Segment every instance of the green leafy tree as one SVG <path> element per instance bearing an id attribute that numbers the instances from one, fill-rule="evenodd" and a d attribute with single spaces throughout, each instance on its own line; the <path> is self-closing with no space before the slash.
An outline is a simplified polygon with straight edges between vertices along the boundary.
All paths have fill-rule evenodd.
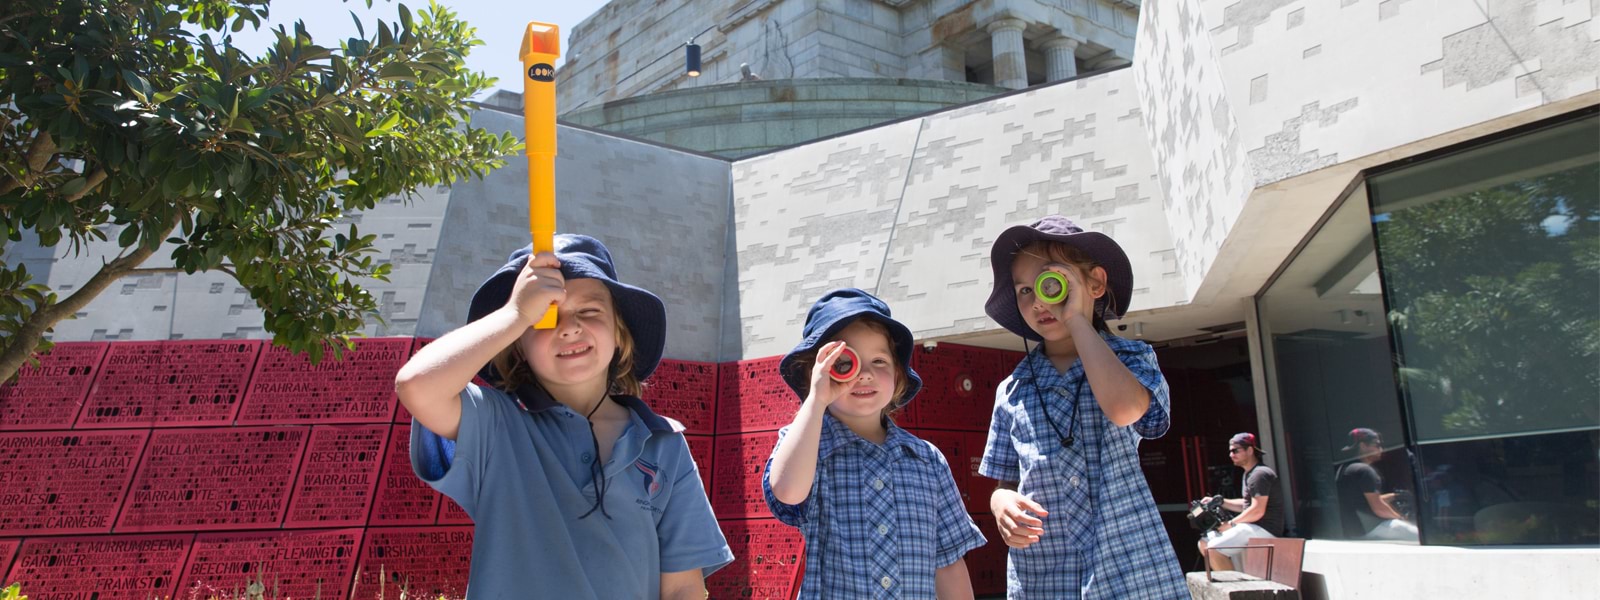
<path id="1" fill-rule="evenodd" d="M 1397 210 L 1379 223 L 1377 232 L 1406 391 L 1411 396 L 1417 431 L 1424 439 L 1596 424 L 1595 392 L 1600 389 L 1600 233 L 1600 168 L 1591 163 Z"/>
<path id="2" fill-rule="evenodd" d="M 437 3 L 415 16 L 400 4 L 397 22 L 378 21 L 371 31 L 356 18 L 359 34 L 332 47 L 316 44 L 300 24 L 274 29 L 275 41 L 258 57 L 233 46 L 231 34 L 263 23 L 269 0 L 11 0 L 0 18 L 0 237 L 17 241 L 30 230 L 45 247 L 68 243 L 75 254 L 114 235 L 120 253 L 62 299 L 32 281 L 21 265 L 0 265 L 0 381 L 9 379 L 34 352 L 50 347 L 44 337 L 56 323 L 80 310 L 117 279 L 134 273 L 220 271 L 234 277 L 265 313 L 265 326 L 278 343 L 320 359 L 325 348 L 337 349 L 375 313 L 376 300 L 357 283 L 360 278 L 384 279 L 389 267 L 373 260 L 373 237 L 336 223 L 351 212 L 371 208 L 382 199 L 488 172 L 517 150 L 517 141 L 470 126 L 468 99 L 493 81 L 465 67 L 465 56 L 478 42 L 475 31 Z M 173 267 L 140 267 L 168 242 Z"/>

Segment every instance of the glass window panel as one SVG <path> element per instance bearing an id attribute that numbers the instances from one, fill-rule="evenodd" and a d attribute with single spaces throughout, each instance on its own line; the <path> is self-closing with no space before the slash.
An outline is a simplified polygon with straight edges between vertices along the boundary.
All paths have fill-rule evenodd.
<path id="1" fill-rule="evenodd" d="M 1464 437 L 1598 426 L 1600 389 L 1600 200 L 1600 120 L 1589 118 L 1372 178 L 1370 182 L 1377 239 L 1396 349 L 1419 443 Z"/>
<path id="2" fill-rule="evenodd" d="M 1600 119 L 1590 116 L 1375 176 L 1369 181 L 1380 268 L 1401 391 L 1415 437 L 1425 542 L 1454 544 L 1592 544 L 1600 542 L 1600 488 L 1596 438 L 1600 433 L 1600 190 Z"/>
<path id="3" fill-rule="evenodd" d="M 1258 299 L 1263 341 L 1273 360 L 1268 374 L 1269 388 L 1281 410 L 1287 455 L 1275 465 L 1292 473 L 1298 535 L 1322 539 L 1386 539 L 1415 542 L 1418 537 L 1410 515 L 1415 503 L 1412 462 L 1405 445 L 1406 438 L 1395 382 L 1371 232 L 1371 220 L 1363 190 L 1341 204 Z M 1377 441 L 1364 449 L 1352 443 L 1351 432 L 1358 429 L 1376 432 Z M 1393 520 L 1395 509 L 1405 519 Z"/>

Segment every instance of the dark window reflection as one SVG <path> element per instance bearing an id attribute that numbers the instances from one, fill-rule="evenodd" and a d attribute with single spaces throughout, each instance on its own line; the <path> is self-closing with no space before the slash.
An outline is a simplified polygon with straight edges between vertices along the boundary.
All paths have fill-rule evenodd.
<path id="1" fill-rule="evenodd" d="M 1594 498 L 1600 485 L 1596 472 L 1596 456 L 1600 449 L 1600 432 L 1588 431 L 1475 440 L 1420 446 L 1418 452 L 1423 473 L 1424 523 L 1429 544 L 1600 544 L 1600 523 Z"/>
<path id="2" fill-rule="evenodd" d="M 1370 181 L 1374 230 L 1399 381 L 1415 437 L 1425 542 L 1451 544 L 1591 544 L 1600 541 L 1600 487 L 1597 483 L 1596 435 L 1600 428 L 1600 208 L 1600 119 L 1591 116 L 1373 177 Z"/>

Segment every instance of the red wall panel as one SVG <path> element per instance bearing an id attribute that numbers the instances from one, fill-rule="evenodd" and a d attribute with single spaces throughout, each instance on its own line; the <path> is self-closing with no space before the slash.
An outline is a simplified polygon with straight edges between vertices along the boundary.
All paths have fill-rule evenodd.
<path id="1" fill-rule="evenodd" d="M 712 491 L 714 467 L 714 436 L 689 435 L 685 437 L 698 472 L 708 497 Z"/>
<path id="2" fill-rule="evenodd" d="M 440 511 L 437 520 L 437 524 L 442 525 L 471 525 L 474 523 L 464 510 L 451 498 L 441 496 Z"/>
<path id="3" fill-rule="evenodd" d="M 110 348 L 76 422 L 77 428 L 146 427 L 168 427 L 229 424 L 233 422 L 262 342 L 255 340 L 134 342 L 116 343 Z"/>
<path id="4" fill-rule="evenodd" d="M 669 360 L 662 361 L 645 385 L 642 399 L 657 413 L 683 423 L 688 434 L 713 434 L 715 430 L 716 404 L 718 389 L 718 365 L 714 363 Z"/>
<path id="5" fill-rule="evenodd" d="M 987 431 L 994 403 L 996 387 L 1012 372 L 1023 356 L 1019 353 L 951 344 L 940 344 L 932 349 L 918 348 L 913 353 L 913 367 L 923 380 L 924 386 L 900 420 L 903 426 L 932 429 Z"/>
<path id="6" fill-rule="evenodd" d="M 412 598 L 437 598 L 440 594 L 452 599 L 464 597 L 469 571 L 473 532 L 471 527 L 419 527 L 415 528 L 372 528 L 367 531 L 357 566 L 354 598 L 364 599 L 377 598 L 382 587 L 384 597 L 397 597 L 400 585 L 406 585 Z M 533 587 L 538 582 L 528 582 Z"/>
<path id="7" fill-rule="evenodd" d="M 222 533 L 207 533 L 196 536 L 181 582 L 180 597 L 191 591 L 199 592 L 199 597 L 208 597 L 211 592 L 231 593 L 249 579 L 262 578 L 269 593 L 284 598 L 320 598 L 328 600 L 341 600 L 347 597 L 363 532 L 360 528 L 342 530 Z"/>
<path id="8" fill-rule="evenodd" d="M 318 528 L 359 526 L 366 523 L 390 432 L 390 424 L 353 426 L 317 426 L 312 429 L 310 440 L 300 468 L 284 528 Z"/>
<path id="9" fill-rule="evenodd" d="M 1003 595 L 1006 591 L 1006 565 L 1008 548 L 1000 537 L 994 518 L 987 514 L 976 514 L 971 515 L 987 542 L 985 546 L 970 551 L 965 558 L 975 595 Z"/>
<path id="10" fill-rule="evenodd" d="M 39 357 L 39 366 L 22 366 L 14 382 L 0 384 L 0 431 L 66 429 L 72 426 L 78 411 L 94 380 L 109 344 L 102 342 L 57 343 L 51 351 Z"/>
<path id="11" fill-rule="evenodd" d="M 711 598 L 791 599 L 798 589 L 795 585 L 801 574 L 804 551 L 804 542 L 799 530 L 772 519 L 755 519 L 751 520 L 724 520 L 718 521 L 736 558 L 732 563 L 713 574 L 706 582 Z"/>
<path id="12" fill-rule="evenodd" d="M 371 525 L 429 525 L 434 523 L 442 496 L 415 476 L 409 460 L 409 440 L 411 425 L 396 425 L 392 428 L 376 496 L 368 522 Z"/>
<path id="13" fill-rule="evenodd" d="M 717 436 L 714 452 L 714 479 L 717 483 L 709 496 L 715 514 L 722 518 L 771 518 L 771 514 L 764 501 L 761 484 L 764 467 L 777 440 L 777 432 L 760 432 L 747 434 Z"/>
<path id="14" fill-rule="evenodd" d="M 718 370 L 717 435 L 776 430 L 791 422 L 801 401 L 779 376 L 778 367 L 782 356 L 721 364 Z"/>
<path id="15" fill-rule="evenodd" d="M 0 573 L 4 573 L 8 570 L 15 555 L 23 540 L 19 539 L 0 539 Z M 0 585 L 9 585 L 10 579 L 0 579 Z"/>
<path id="16" fill-rule="evenodd" d="M 59 598 L 106 600 L 143 600 L 173 596 L 179 584 L 179 576 L 193 540 L 193 533 L 52 538 L 32 538 L 24 542 L 5 580 L 24 583 L 23 592 L 36 600 Z"/>
<path id="17" fill-rule="evenodd" d="M 70 431 L 0 434 L 0 509 L 0 535 L 12 536 L 109 532 L 150 433 L 147 429 L 98 432 Z"/>
<path id="18" fill-rule="evenodd" d="M 289 494 L 309 433 L 306 427 L 254 427 L 157 430 L 153 435 L 115 528 L 118 533 L 153 531 L 191 531 L 274 528 L 281 524 L 289 499 Z"/>
<path id="19" fill-rule="evenodd" d="M 356 339 L 354 350 L 348 350 L 337 362 L 328 356 L 319 365 L 311 365 L 307 358 L 280 347 L 268 347 L 262 352 L 238 419 L 239 424 L 362 423 L 392 422 L 397 401 L 394 392 L 394 375 L 410 356 L 412 341 L 404 338 Z"/>

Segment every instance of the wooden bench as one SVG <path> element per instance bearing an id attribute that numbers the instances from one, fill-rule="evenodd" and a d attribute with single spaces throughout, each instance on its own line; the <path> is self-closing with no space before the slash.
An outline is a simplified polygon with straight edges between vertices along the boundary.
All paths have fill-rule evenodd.
<path id="1" fill-rule="evenodd" d="M 1217 546 L 1212 549 L 1243 549 L 1240 571 L 1213 572 L 1207 562 L 1204 578 L 1198 573 L 1190 573 L 1187 584 L 1195 598 L 1227 598 L 1236 600 L 1260 598 L 1288 599 L 1298 598 L 1305 540 L 1301 538 L 1255 538 L 1240 546 Z"/>

